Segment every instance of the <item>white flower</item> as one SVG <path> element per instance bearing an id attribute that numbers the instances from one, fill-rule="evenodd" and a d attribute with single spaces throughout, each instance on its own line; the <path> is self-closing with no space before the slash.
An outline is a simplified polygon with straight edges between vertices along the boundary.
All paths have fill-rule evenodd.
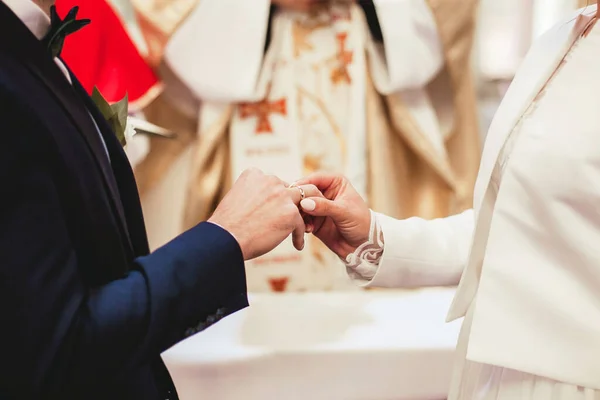
<path id="1" fill-rule="evenodd" d="M 133 137 L 136 133 L 136 131 L 134 125 L 132 124 L 130 119 L 128 117 L 127 121 L 124 134 L 126 143 L 129 143 Z"/>
<path id="2" fill-rule="evenodd" d="M 150 150 L 150 143 L 148 135 L 137 135 L 131 136 L 127 138 L 127 143 L 124 149 L 132 167 L 136 166 L 143 161 L 148 154 Z"/>

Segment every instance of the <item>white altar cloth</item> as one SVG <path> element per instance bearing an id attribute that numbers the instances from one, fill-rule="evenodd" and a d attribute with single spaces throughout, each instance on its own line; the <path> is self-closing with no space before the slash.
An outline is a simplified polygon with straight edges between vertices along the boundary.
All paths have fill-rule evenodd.
<path id="1" fill-rule="evenodd" d="M 250 295 L 250 307 L 226 318 L 208 329 L 185 340 L 164 353 L 163 357 L 172 375 L 181 400 L 437 400 L 445 398 L 450 383 L 454 349 L 460 328 L 460 321 L 445 324 L 444 320 L 455 290 L 442 288 L 405 291 L 381 291 L 313 293 L 258 294 Z"/>

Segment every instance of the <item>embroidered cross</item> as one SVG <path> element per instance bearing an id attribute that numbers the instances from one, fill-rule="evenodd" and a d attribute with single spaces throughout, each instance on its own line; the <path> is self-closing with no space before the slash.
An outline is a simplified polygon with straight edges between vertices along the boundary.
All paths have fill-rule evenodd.
<path id="1" fill-rule="evenodd" d="M 348 70 L 348 66 L 353 62 L 353 52 L 346 49 L 346 43 L 348 36 L 347 32 L 343 32 L 338 34 L 336 38 L 338 42 L 338 53 L 335 59 L 338 61 L 339 65 L 334 68 L 331 73 L 331 79 L 334 84 L 337 84 L 341 82 L 344 82 L 351 85 L 352 81 Z"/>
<path id="2" fill-rule="evenodd" d="M 285 97 L 274 101 L 269 101 L 270 85 L 264 100 L 253 103 L 241 103 L 239 106 L 239 113 L 241 118 L 244 119 L 254 117 L 258 120 L 255 132 L 257 134 L 274 133 L 269 118 L 269 116 L 274 113 L 284 116 L 287 116 L 287 103 Z"/>

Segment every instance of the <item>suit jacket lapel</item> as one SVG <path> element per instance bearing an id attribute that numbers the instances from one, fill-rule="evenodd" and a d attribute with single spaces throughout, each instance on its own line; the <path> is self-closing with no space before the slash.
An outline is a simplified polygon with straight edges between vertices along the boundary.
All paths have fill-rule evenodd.
<path id="1" fill-rule="evenodd" d="M 148 253 L 148 244 L 138 192 L 135 178 L 126 154 L 112 129 L 102 115 L 85 90 L 75 76 L 71 73 L 73 87 L 84 103 L 90 114 L 95 121 L 104 140 L 110 157 L 112 170 L 114 171 L 115 183 L 121 200 L 119 204 L 123 206 L 123 219 L 126 223 L 127 231 L 132 233 L 127 236 L 137 256 Z"/>

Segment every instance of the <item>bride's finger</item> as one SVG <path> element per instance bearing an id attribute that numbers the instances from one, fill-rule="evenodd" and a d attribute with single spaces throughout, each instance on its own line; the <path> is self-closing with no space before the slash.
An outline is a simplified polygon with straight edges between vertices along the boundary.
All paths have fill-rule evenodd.
<path id="1" fill-rule="evenodd" d="M 322 194 L 316 186 L 311 184 L 299 185 L 291 184 L 288 189 L 292 197 L 293 202 L 299 207 L 300 202 L 305 198 L 323 198 Z"/>

